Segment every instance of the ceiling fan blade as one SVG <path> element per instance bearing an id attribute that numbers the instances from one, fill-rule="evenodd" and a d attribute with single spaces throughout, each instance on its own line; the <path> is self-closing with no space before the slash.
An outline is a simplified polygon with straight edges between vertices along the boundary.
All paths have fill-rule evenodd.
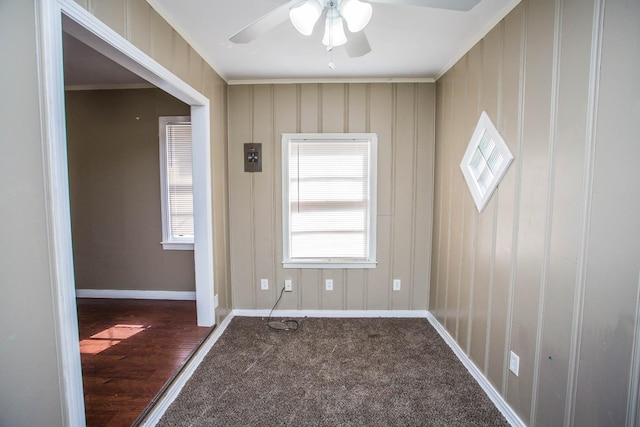
<path id="1" fill-rule="evenodd" d="M 356 33 L 349 33 L 348 40 L 345 46 L 346 51 L 349 57 L 360 57 L 365 55 L 371 51 L 371 48 L 366 35 L 364 31 L 360 31 Z"/>
<path id="2" fill-rule="evenodd" d="M 426 7 L 462 11 L 469 11 L 478 4 L 481 0 L 369 0 L 370 3 L 378 3 L 398 5 L 404 5 Z"/>
<path id="3" fill-rule="evenodd" d="M 272 10 L 232 36 L 231 36 L 229 40 L 235 43 L 248 43 L 279 25 L 289 19 L 289 10 L 291 6 L 299 0 L 292 0 Z"/>

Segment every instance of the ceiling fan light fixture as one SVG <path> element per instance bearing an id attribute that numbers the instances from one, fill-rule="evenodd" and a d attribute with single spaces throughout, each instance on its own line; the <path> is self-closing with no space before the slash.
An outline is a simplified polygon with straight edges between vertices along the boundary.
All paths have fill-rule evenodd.
<path id="1" fill-rule="evenodd" d="M 294 27 L 303 35 L 308 36 L 312 34 L 315 25 L 322 13 L 324 7 L 316 0 L 307 0 L 297 6 L 290 9 L 289 14 L 290 19 Z"/>
<path id="2" fill-rule="evenodd" d="M 325 31 L 324 36 L 322 42 L 325 46 L 335 47 L 343 45 L 347 42 L 347 38 L 344 30 L 343 23 L 343 19 L 339 16 L 333 18 L 328 16 L 325 23 Z"/>
<path id="3" fill-rule="evenodd" d="M 353 33 L 358 32 L 365 28 L 372 16 L 372 8 L 371 4 L 356 0 L 342 0 L 340 3 L 340 13 L 347 23 L 348 30 Z"/>

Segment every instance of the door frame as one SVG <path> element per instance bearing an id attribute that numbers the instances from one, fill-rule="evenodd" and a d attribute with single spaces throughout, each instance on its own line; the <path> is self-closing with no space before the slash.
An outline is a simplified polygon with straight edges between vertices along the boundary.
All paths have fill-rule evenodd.
<path id="1" fill-rule="evenodd" d="M 59 357 L 60 384 L 65 425 L 85 425 L 84 401 L 79 346 L 72 243 L 66 138 L 62 36 L 64 20 L 64 30 L 112 60 L 182 101 L 191 106 L 193 153 L 194 226 L 194 258 L 198 326 L 213 326 L 215 322 L 214 291 L 214 267 L 210 146 L 210 108 L 208 99 L 103 23 L 73 0 L 38 0 L 38 55 L 45 176 L 53 296 Z"/>

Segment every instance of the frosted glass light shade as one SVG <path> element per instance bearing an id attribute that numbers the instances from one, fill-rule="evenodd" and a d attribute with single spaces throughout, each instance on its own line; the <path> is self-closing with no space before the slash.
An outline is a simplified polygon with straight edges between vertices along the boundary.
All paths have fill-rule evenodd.
<path id="1" fill-rule="evenodd" d="M 340 10 L 343 18 L 346 20 L 349 31 L 354 33 L 360 31 L 366 27 L 370 20 L 372 15 L 372 7 L 369 3 L 365 3 L 358 0 L 343 0 L 340 4 Z"/>
<path id="2" fill-rule="evenodd" d="M 290 19 L 295 28 L 302 34 L 308 36 L 312 34 L 315 25 L 322 13 L 323 7 L 317 0 L 308 0 L 298 6 L 290 9 L 289 14 Z"/>
<path id="3" fill-rule="evenodd" d="M 347 41 L 343 26 L 343 22 L 342 18 L 338 16 L 334 18 L 327 17 L 325 24 L 325 31 L 324 36 L 322 42 L 325 46 L 337 47 L 338 46 L 344 45 Z"/>

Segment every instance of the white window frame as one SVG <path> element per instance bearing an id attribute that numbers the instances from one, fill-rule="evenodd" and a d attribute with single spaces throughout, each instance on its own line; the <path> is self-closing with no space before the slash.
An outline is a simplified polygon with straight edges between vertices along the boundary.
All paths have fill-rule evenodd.
<path id="1" fill-rule="evenodd" d="M 485 111 L 483 111 L 478 122 L 462 160 L 460 164 L 460 167 L 479 213 L 481 213 L 486 206 L 493 193 L 498 186 L 512 161 L 513 157 L 505 142 Z M 491 170 L 493 177 L 487 184 L 485 189 L 479 183 L 479 179 L 477 171 L 472 166 L 474 156 L 478 151 L 485 134 L 492 140 L 495 145 L 494 150 L 502 157 L 502 161 L 495 171 Z"/>
<path id="2" fill-rule="evenodd" d="M 284 133 L 282 137 L 282 219 L 283 241 L 283 268 L 314 268 L 318 269 L 341 268 L 358 268 L 362 269 L 375 268 L 377 263 L 376 258 L 377 183 L 377 134 L 373 133 Z M 290 252 L 289 179 L 289 168 L 290 148 L 292 142 L 306 142 L 328 141 L 339 142 L 367 141 L 369 145 L 369 206 L 368 227 L 369 233 L 368 258 L 363 260 L 345 259 L 328 259 L 316 258 L 292 259 Z"/>
<path id="3" fill-rule="evenodd" d="M 159 116 L 160 168 L 161 192 L 162 241 L 161 243 L 164 250 L 194 250 L 194 237 L 182 237 L 173 236 L 171 231 L 169 187 L 168 174 L 167 139 L 166 128 L 168 124 L 175 123 L 187 123 L 191 124 L 191 116 Z"/>

